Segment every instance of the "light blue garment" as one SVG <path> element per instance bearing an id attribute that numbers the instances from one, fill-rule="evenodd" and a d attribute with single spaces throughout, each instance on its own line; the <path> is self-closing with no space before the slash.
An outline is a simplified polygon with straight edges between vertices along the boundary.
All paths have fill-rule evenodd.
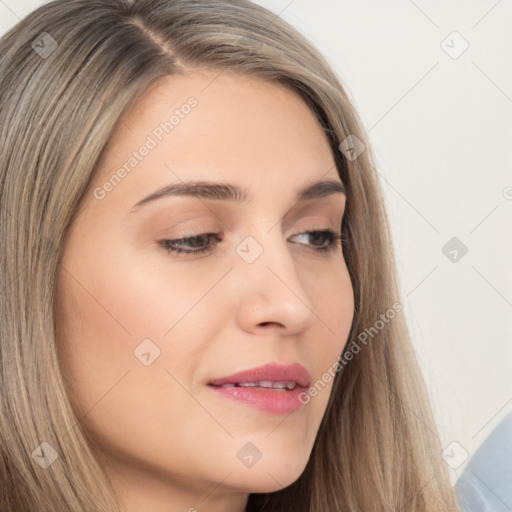
<path id="1" fill-rule="evenodd" d="M 462 512 L 512 512 L 512 413 L 509 413 L 495 428 L 473 456 L 457 481 L 455 487 L 459 500 Z"/>

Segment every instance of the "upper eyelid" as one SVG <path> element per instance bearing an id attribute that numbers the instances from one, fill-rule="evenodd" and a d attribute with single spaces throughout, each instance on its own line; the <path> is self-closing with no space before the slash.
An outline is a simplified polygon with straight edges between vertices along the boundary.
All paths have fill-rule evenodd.
<path id="1" fill-rule="evenodd" d="M 309 217 L 318 217 L 310 220 L 299 219 L 295 224 L 307 224 L 307 226 L 301 229 L 305 230 L 316 229 L 320 230 L 329 229 L 338 230 L 341 226 L 344 216 L 344 211 L 342 212 L 340 222 L 337 221 L 338 218 L 337 211 L 335 216 L 336 220 L 331 222 L 333 220 L 330 215 L 310 215 L 305 217 L 306 219 Z M 179 234 L 175 236 L 173 235 L 176 239 L 196 236 L 202 234 L 213 232 L 232 232 L 233 230 L 230 226 L 221 220 L 222 226 L 209 228 L 209 227 L 190 228 L 184 227 L 181 234 L 179 224 L 174 227 Z M 189 219 L 180 224 L 188 224 L 193 222 L 197 219 Z M 159 230 L 159 232 L 164 232 L 170 228 Z M 276 226 L 271 226 L 272 231 Z M 318 219 L 324 217 L 320 220 Z M 334 227 L 331 226 L 332 223 Z"/>
<path id="2" fill-rule="evenodd" d="M 196 237 L 208 235 L 215 236 L 224 236 L 223 230 L 200 230 L 196 231 L 190 230 L 189 232 L 185 232 L 175 236 L 171 237 L 164 237 L 164 239 L 171 241 L 176 241 L 185 240 Z M 340 231 L 340 229 L 329 226 L 312 225 L 298 230 L 289 236 L 295 236 L 303 233 L 321 231 L 331 231 L 335 233 Z"/>
<path id="3" fill-rule="evenodd" d="M 306 205 L 301 205 L 300 211 L 294 213 L 293 217 L 286 214 L 282 219 L 285 225 L 291 225 L 301 222 L 309 217 L 321 217 L 327 222 L 333 218 L 344 218 L 346 209 L 344 205 L 341 209 L 331 209 L 332 203 L 328 202 L 324 202 L 325 198 L 323 198 Z M 215 224 L 219 223 L 219 230 L 224 230 L 233 231 L 233 226 L 238 223 L 237 216 L 231 217 L 232 212 L 223 212 L 228 214 L 228 218 L 225 218 L 213 209 L 209 208 L 205 211 L 199 207 L 182 213 L 176 213 L 177 217 L 183 219 L 171 229 L 179 230 L 181 224 L 191 224 L 196 221 L 211 220 Z M 176 216 L 171 213 L 169 217 Z M 169 225 L 165 230 L 172 227 Z M 271 229 L 275 228 L 274 224 Z M 189 219 L 189 214 L 192 214 Z"/>

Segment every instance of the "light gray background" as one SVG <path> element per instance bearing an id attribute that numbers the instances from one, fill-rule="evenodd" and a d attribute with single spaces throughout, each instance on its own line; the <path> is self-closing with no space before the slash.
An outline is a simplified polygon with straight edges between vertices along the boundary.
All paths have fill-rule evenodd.
<path id="1" fill-rule="evenodd" d="M 453 1 L 401 0 L 257 0 L 296 27 L 319 48 L 335 68 L 361 116 L 370 137 L 387 202 L 399 268 L 403 304 L 431 396 L 443 447 L 447 447 L 452 460 L 451 477 L 454 482 L 475 450 L 512 407 L 512 274 L 509 267 L 512 260 L 512 175 L 509 149 L 512 141 L 512 55 L 511 34 L 512 4 L 510 0 Z M 0 29 L 2 33 L 41 3 L 31 0 L 0 0 Z M 441 250 L 454 235 L 466 245 L 469 252 L 453 263 Z M 470 46 L 459 56 L 465 42 Z"/>

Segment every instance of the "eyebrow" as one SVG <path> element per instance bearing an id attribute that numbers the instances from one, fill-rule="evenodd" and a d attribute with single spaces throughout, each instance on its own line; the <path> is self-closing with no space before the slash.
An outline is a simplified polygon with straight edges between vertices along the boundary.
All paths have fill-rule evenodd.
<path id="1" fill-rule="evenodd" d="M 198 198 L 211 199 L 223 201 L 232 201 L 240 203 L 246 202 L 249 195 L 247 190 L 242 188 L 237 185 L 228 183 L 201 181 L 188 181 L 169 185 L 156 191 L 135 204 L 131 209 L 129 213 L 136 211 L 142 206 L 146 204 L 166 197 L 175 196 L 193 196 Z M 296 195 L 296 201 L 301 202 L 324 197 L 334 194 L 342 194 L 347 195 L 346 187 L 340 182 L 332 180 L 320 180 L 307 185 L 299 190 Z"/>

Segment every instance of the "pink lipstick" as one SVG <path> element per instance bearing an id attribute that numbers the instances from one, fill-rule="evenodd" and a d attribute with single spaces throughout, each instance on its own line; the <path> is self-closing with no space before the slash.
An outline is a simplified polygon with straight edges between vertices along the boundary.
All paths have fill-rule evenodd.
<path id="1" fill-rule="evenodd" d="M 226 397 L 262 411 L 277 414 L 287 414 L 299 408 L 303 404 L 298 398 L 309 386 L 310 379 L 307 370 L 300 364 L 284 365 L 272 363 L 214 380 L 208 384 L 213 390 Z"/>

